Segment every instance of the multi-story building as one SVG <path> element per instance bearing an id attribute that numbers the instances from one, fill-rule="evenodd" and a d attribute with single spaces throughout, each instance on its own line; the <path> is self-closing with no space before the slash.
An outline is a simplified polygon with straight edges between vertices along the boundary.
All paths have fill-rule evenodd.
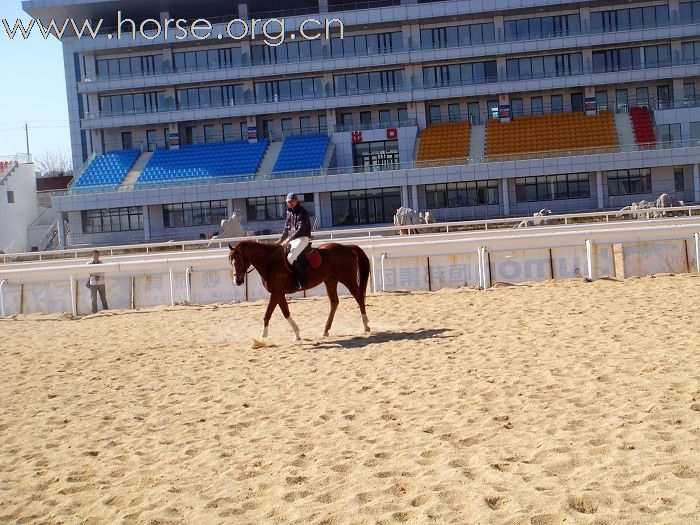
<path id="1" fill-rule="evenodd" d="M 386 0 L 353 4 L 346 0 L 229 2 L 221 0 L 148 2 L 27 0 L 23 6 L 34 18 L 105 19 L 98 38 L 64 38 L 63 45 L 76 179 L 67 195 L 54 198 L 54 206 L 69 221 L 72 243 L 118 243 L 207 236 L 217 230 L 220 219 L 240 209 L 250 231 L 278 230 L 283 211 L 283 195 L 292 191 L 301 194 L 320 228 L 388 223 L 400 204 L 429 211 L 441 220 L 523 215 L 544 207 L 559 212 L 616 208 L 666 192 L 685 202 L 700 202 L 700 107 L 696 93 L 700 76 L 700 1 L 661 0 L 640 2 L 541 0 L 424 1 Z M 284 19 L 286 31 L 281 45 L 269 45 L 260 38 L 230 38 L 228 20 Z M 150 20 L 207 18 L 214 25 L 210 37 L 167 38 Z M 298 28 L 310 18 L 329 22 L 330 31 L 314 40 L 303 38 Z M 144 33 L 135 39 L 123 35 L 143 23 Z M 236 37 L 242 34 L 242 22 L 234 23 Z"/>

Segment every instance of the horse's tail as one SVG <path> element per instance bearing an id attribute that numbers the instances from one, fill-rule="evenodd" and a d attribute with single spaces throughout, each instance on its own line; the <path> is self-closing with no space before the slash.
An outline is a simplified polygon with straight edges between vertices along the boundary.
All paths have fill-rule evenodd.
<path id="1" fill-rule="evenodd" d="M 353 246 L 353 249 L 357 258 L 358 266 L 359 288 L 361 300 L 364 303 L 366 296 L 367 287 L 371 270 L 370 260 L 362 249 L 358 246 Z"/>

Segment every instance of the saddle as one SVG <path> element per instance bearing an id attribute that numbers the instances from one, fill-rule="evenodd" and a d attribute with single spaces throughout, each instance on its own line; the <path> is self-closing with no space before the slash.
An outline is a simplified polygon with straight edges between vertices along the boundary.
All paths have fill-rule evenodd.
<path id="1" fill-rule="evenodd" d="M 302 271 L 307 272 L 309 268 L 314 269 L 318 268 L 322 263 L 322 257 L 320 251 L 312 246 L 310 242 L 309 245 L 302 251 L 297 260 Z M 292 269 L 286 257 L 284 257 L 284 265 L 291 274 Z M 285 255 L 289 250 L 288 244 L 285 251 Z"/>

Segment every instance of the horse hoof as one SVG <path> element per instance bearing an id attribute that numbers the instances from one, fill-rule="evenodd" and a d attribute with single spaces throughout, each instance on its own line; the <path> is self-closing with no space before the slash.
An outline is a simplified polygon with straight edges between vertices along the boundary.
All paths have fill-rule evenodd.
<path id="1" fill-rule="evenodd" d="M 327 331 L 325 332 L 324 332 L 322 336 L 325 337 L 329 337 L 329 332 Z"/>

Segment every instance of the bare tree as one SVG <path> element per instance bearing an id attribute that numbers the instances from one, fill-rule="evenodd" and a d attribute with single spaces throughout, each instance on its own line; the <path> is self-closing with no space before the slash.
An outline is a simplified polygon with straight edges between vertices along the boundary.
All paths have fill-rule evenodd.
<path id="1" fill-rule="evenodd" d="M 73 175 L 71 158 L 64 150 L 56 150 L 54 151 L 47 151 L 35 158 L 35 166 L 42 176 L 54 176 Z"/>

